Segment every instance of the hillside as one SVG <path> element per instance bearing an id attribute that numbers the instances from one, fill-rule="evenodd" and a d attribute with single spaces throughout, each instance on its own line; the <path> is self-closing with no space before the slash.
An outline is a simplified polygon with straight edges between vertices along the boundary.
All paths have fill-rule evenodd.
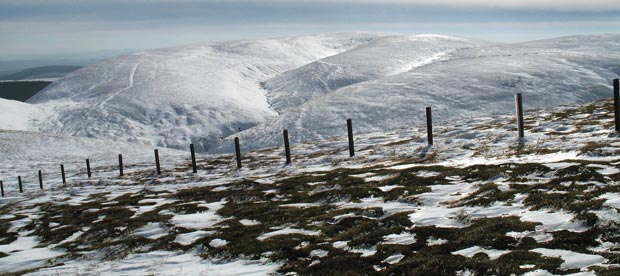
<path id="1" fill-rule="evenodd" d="M 0 119 L 0 131 L 5 130 L 16 130 L 39 131 L 39 125 L 44 124 L 47 126 L 53 123 L 54 114 L 30 104 L 24 103 L 17 101 L 0 98 Z"/>
<path id="2" fill-rule="evenodd" d="M 259 82 L 285 71 L 346 50 L 372 40 L 376 35 L 359 33 L 355 34 L 333 34 L 250 41 L 236 41 L 163 49 L 137 53 L 108 60 L 80 69 L 62 78 L 31 98 L 28 102 L 56 112 L 61 125 L 49 127 L 46 131 L 65 135 L 95 137 L 103 139 L 113 139 L 176 148 L 184 148 L 191 142 L 197 144 L 199 149 L 203 149 L 207 144 L 276 116 L 276 112 L 270 108 Z"/>
<path id="3" fill-rule="evenodd" d="M 342 125 L 347 118 L 352 118 L 359 133 L 394 129 L 423 122 L 423 107 L 433 106 L 437 120 L 466 119 L 475 116 L 497 114 L 512 108 L 513 93 L 523 93 L 526 108 L 552 107 L 562 104 L 582 103 L 602 98 L 610 88 L 610 80 L 618 77 L 620 35 L 597 35 L 568 37 L 512 44 L 499 44 L 464 38 L 434 35 L 413 36 L 357 33 L 345 33 L 258 40 L 224 42 L 147 51 L 112 59 L 80 69 L 55 82 L 29 100 L 31 104 L 56 114 L 55 119 L 41 129 L 49 133 L 133 142 L 156 146 L 183 149 L 192 141 L 202 152 L 231 152 L 231 137 L 236 136 L 252 143 L 246 146 L 256 149 L 274 146 L 279 144 L 281 129 L 289 129 L 292 141 L 300 142 L 342 135 Z"/>
<path id="4" fill-rule="evenodd" d="M 126 163 L 133 168 L 119 178 L 114 161 L 99 163 L 92 179 L 86 178 L 83 169 L 69 171 L 68 185 L 63 187 L 58 173 L 45 169 L 43 190 L 39 191 L 33 165 L 40 155 L 71 155 L 71 148 L 62 150 L 63 138 L 25 132 L 2 131 L 3 138 L 16 137 L 8 145 L 24 147 L 9 154 L 9 160 L 0 162 L 7 196 L 0 198 L 0 272 L 12 275 L 65 275 L 88 274 L 123 275 L 147 274 L 204 275 L 342 275 L 348 273 L 358 275 L 614 275 L 620 274 L 619 251 L 620 146 L 619 137 L 613 130 L 612 104 L 609 99 L 581 105 L 526 111 L 526 139 L 522 144 L 517 141 L 513 114 L 445 121 L 435 125 L 435 146 L 427 147 L 424 129 L 413 127 L 356 135 L 357 156 L 349 159 L 345 136 L 293 145 L 293 166 L 285 166 L 281 147 L 249 152 L 243 149 L 243 169 L 236 170 L 232 155 L 198 155 L 199 174 L 191 174 L 187 152 L 168 151 L 162 154 L 166 165 L 161 176 L 156 176 L 150 150 L 80 138 L 65 141 L 84 149 L 90 145 L 114 158 L 118 151 L 143 152 L 145 158 Z M 17 193 L 15 181 L 7 180 L 9 172 L 32 170 L 25 178 L 24 194 Z M 43 141 L 47 152 L 29 151 L 34 141 Z"/>

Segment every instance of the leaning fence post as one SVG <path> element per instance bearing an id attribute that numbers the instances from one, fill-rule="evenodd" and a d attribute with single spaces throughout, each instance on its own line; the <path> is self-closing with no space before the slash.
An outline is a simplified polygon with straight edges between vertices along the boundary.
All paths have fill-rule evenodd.
<path id="1" fill-rule="evenodd" d="M 286 163 L 287 165 L 292 163 L 291 159 L 290 148 L 288 133 L 288 130 L 284 129 L 283 132 L 284 141 L 285 151 Z"/>
<path id="2" fill-rule="evenodd" d="M 90 163 L 89 159 L 86 159 L 87 172 L 88 178 L 91 178 L 92 174 L 91 173 Z"/>
<path id="3" fill-rule="evenodd" d="M 66 178 L 65 174 L 64 165 L 62 164 L 60 165 L 62 178 L 63 184 L 64 185 L 66 185 Z"/>
<path id="4" fill-rule="evenodd" d="M 354 143 L 353 136 L 352 121 L 351 119 L 347 119 L 348 138 L 349 145 L 349 149 L 350 157 L 354 157 L 355 156 Z"/>
<path id="5" fill-rule="evenodd" d="M 522 98 L 522 94 L 518 92 L 515 96 L 516 102 L 516 110 L 518 131 L 518 135 L 519 139 L 525 138 L 524 137 L 524 124 L 523 115 Z"/>
<path id="6" fill-rule="evenodd" d="M 21 176 L 18 176 L 18 181 L 19 189 L 20 193 L 23 193 L 22 180 Z"/>
<path id="7" fill-rule="evenodd" d="M 121 178 L 124 174 L 123 162 L 123 158 L 122 154 L 120 154 L 118 155 L 119 165 L 119 175 Z"/>
<path id="8" fill-rule="evenodd" d="M 614 105 L 615 119 L 615 128 L 616 132 L 620 132 L 620 102 L 619 79 L 614 79 L 613 82 Z"/>
<path id="9" fill-rule="evenodd" d="M 40 169 L 38 172 L 38 176 L 40 188 L 42 191 L 43 187 L 43 183 L 42 172 Z"/>
<path id="10" fill-rule="evenodd" d="M 156 164 L 157 175 L 161 175 L 161 171 L 159 157 L 158 149 L 155 149 L 154 152 L 155 156 L 155 160 Z"/>
<path id="11" fill-rule="evenodd" d="M 239 138 L 237 137 L 235 137 L 234 140 L 235 145 L 236 157 L 237 168 L 241 168 L 242 167 L 241 160 L 241 156 L 240 147 Z"/>
<path id="12" fill-rule="evenodd" d="M 1 196 L 3 197 L 5 196 L 4 191 L 3 183 L 0 179 L 0 188 Z"/>
<path id="13" fill-rule="evenodd" d="M 433 141 L 432 124 L 432 112 L 431 107 L 426 107 L 426 111 L 427 127 L 427 133 L 428 145 L 433 145 Z"/>
<path id="14" fill-rule="evenodd" d="M 195 148 L 193 143 L 191 143 L 190 146 L 191 159 L 192 165 L 192 171 L 193 173 L 197 173 L 196 159 L 195 154 Z"/>

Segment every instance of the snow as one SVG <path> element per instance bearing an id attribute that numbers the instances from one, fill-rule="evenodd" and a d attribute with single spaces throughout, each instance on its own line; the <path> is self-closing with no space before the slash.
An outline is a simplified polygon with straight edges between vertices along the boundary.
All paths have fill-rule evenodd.
<path id="1" fill-rule="evenodd" d="M 257 240 L 262 241 L 263 241 L 272 237 L 280 235 L 289 235 L 294 234 L 311 236 L 315 236 L 320 234 L 321 232 L 320 231 L 316 231 L 303 229 L 297 229 L 288 227 L 283 229 L 277 230 L 272 232 L 264 233 L 257 237 Z"/>
<path id="2" fill-rule="evenodd" d="M 404 257 L 405 256 L 401 254 L 398 254 L 390 256 L 383 261 L 384 263 L 393 264 L 399 263 Z"/>
<path id="3" fill-rule="evenodd" d="M 216 140 L 253 126 L 278 114 L 271 108 L 260 83 L 280 73 L 369 42 L 379 35 L 360 33 L 326 34 L 258 40 L 231 41 L 153 50 L 113 58 L 72 72 L 53 83 L 27 101 L 38 107 L 58 114 L 57 123 L 49 123 L 44 127 L 45 131 L 76 136 L 92 136 L 176 148 L 186 148 L 190 142 L 194 142 L 198 151 L 208 149 Z"/>
<path id="4" fill-rule="evenodd" d="M 325 250 L 319 249 L 315 249 L 317 250 L 312 250 L 310 253 L 310 257 L 316 257 L 321 258 L 327 256 L 329 252 Z"/>
<path id="5" fill-rule="evenodd" d="M 390 234 L 383 237 L 383 244 L 393 244 L 408 245 L 412 244 L 416 242 L 415 235 L 415 234 L 404 232 L 403 232 L 399 234 Z"/>
<path id="6" fill-rule="evenodd" d="M 605 106 L 560 120 L 564 107 L 525 113 L 528 123 L 524 153 L 516 151 L 513 122 L 512 92 L 524 91 L 530 108 L 589 101 L 610 95 L 609 79 L 618 76 L 609 63 L 620 60 L 615 47 L 619 36 L 582 36 L 592 45 L 580 46 L 576 38 L 491 46 L 471 40 L 432 36 L 389 36 L 369 34 L 340 34 L 248 41 L 226 42 L 150 51 L 109 60 L 66 76 L 28 104 L 0 101 L 0 111 L 21 119 L 0 121 L 0 162 L 0 175 L 8 196 L 0 199 L 1 208 L 12 208 L 0 218 L 11 222 L 7 232 L 17 234 L 17 240 L 0 245 L 0 252 L 9 255 L 0 259 L 0 274 L 27 268 L 42 268 L 30 275 L 94 274 L 113 275 L 173 274 L 262 275 L 272 273 L 285 264 L 235 259 L 203 259 L 214 247 L 225 252 L 238 242 L 219 236 L 237 222 L 237 228 L 264 225 L 270 229 L 256 234 L 258 242 L 269 244 L 272 237 L 283 235 L 309 236 L 294 250 L 308 249 L 313 266 L 334 256 L 325 245 L 370 257 L 378 270 L 397 264 L 415 252 L 384 253 L 382 244 L 409 245 L 416 243 L 415 227 L 460 228 L 475 224 L 477 219 L 514 216 L 525 222 L 539 223 L 532 231 L 506 232 L 507 236 L 517 239 L 532 237 L 542 248 L 558 230 L 581 233 L 593 228 L 575 217 L 576 213 L 557 208 L 536 209 L 525 204 L 528 193 L 519 191 L 511 199 L 482 205 L 460 204 L 484 184 L 493 183 L 503 192 L 514 190 L 511 184 L 535 185 L 548 183 L 557 170 L 571 166 L 589 167 L 601 174 L 603 181 L 576 182 L 594 192 L 614 184 L 620 144 L 610 127 L 613 116 Z M 60 245 L 80 241 L 91 228 L 79 226 L 70 236 L 54 244 L 43 244 L 27 225 L 39 223 L 49 203 L 76 206 L 93 203 L 100 197 L 102 207 L 88 207 L 84 214 L 93 213 L 118 204 L 125 194 L 144 196 L 140 201 L 125 207 L 137 217 L 167 205 L 194 204 L 207 210 L 177 213 L 165 208 L 158 213 L 172 217 L 160 222 L 143 222 L 125 236 L 141 236 L 153 241 L 166 236 L 182 247 L 177 251 L 151 251 L 147 245 L 111 262 L 100 258 L 101 252 L 70 248 L 85 258 L 73 259 L 73 251 L 63 252 Z M 356 180 L 374 188 L 363 198 L 337 197 L 325 207 L 336 208 L 336 215 L 323 221 L 277 222 L 237 213 L 226 218 L 218 212 L 227 204 L 236 202 L 235 183 L 248 180 L 257 183 L 256 202 L 274 201 L 274 208 L 291 208 L 286 211 L 326 205 L 323 200 L 296 202 L 278 186 L 281 179 L 298 176 L 321 176 L 354 168 Z M 322 227 L 353 217 L 379 221 L 395 214 L 405 215 L 414 225 L 383 236 L 375 244 L 353 247 L 341 237 L 327 237 Z M 590 265 L 611 265 L 599 254 L 614 254 L 617 245 L 600 237 L 594 245 L 574 251 L 540 248 L 532 251 L 565 259 L 562 268 L 580 268 L 585 276 Z M 531 163 L 545 165 L 553 171 L 542 175 L 532 173 L 515 182 L 506 174 L 480 181 L 457 175 L 446 175 L 441 167 L 463 169 L 473 165 L 503 165 L 516 166 Z M 227 151 L 227 135 L 241 135 L 245 167 L 237 171 L 233 156 L 214 153 L 198 155 L 199 173 L 191 174 L 187 144 L 195 141 L 203 151 Z M 602 226 L 618 221 L 619 192 L 597 193 L 604 202 L 602 209 L 593 211 Z M 413 109 L 429 104 L 438 112 L 435 146 L 426 147 L 423 119 Z M 403 175 L 402 169 L 418 177 L 441 177 L 422 194 L 410 194 L 405 188 L 418 183 L 390 183 L 391 178 Z M 336 196 L 349 187 L 328 180 L 300 183 L 310 197 L 326 191 Z M 250 151 L 254 147 L 279 146 L 282 127 L 290 127 L 294 165 L 284 166 L 282 147 Z M 210 200 L 176 198 L 176 191 L 202 187 L 231 197 Z M 481 252 L 494 259 L 509 252 L 469 243 L 453 253 L 469 257 Z M 343 120 L 353 116 L 357 150 L 356 158 L 348 158 Z M 154 175 L 153 146 L 159 147 L 164 175 Z M 389 49 L 392 42 L 403 48 L 360 61 L 353 57 Z M 118 178 L 117 156 L 123 152 L 127 176 Z M 601 143 L 601 154 L 581 152 L 590 143 Z M 70 183 L 62 186 L 58 164 L 63 161 Z M 428 236 L 427 246 L 450 244 L 450 240 Z M 382 216 L 364 216 L 359 209 L 382 208 Z M 39 168 L 44 171 L 45 190 L 38 189 L 36 172 Z M 94 177 L 87 179 L 83 161 L 90 157 Z M 16 175 L 23 176 L 25 193 L 16 192 Z M 210 110 L 223 109 L 229 113 L 209 116 Z M 547 271 L 537 270 L 526 275 L 550 275 Z M 174 86 L 186 90 L 176 99 Z M 48 226 L 57 230 L 63 224 L 51 221 Z M 91 111 L 95 114 L 81 121 L 77 119 Z M 275 252 L 258 252 L 266 259 Z M 301 144 L 296 142 L 308 139 L 318 140 Z M 543 191 L 549 193 L 568 193 L 564 191 Z M 239 111 L 240 117 L 228 117 Z"/>
<path id="7" fill-rule="evenodd" d="M 561 266 L 564 269 L 576 269 L 585 268 L 592 265 L 601 264 L 607 261 L 604 257 L 597 255 L 586 254 L 565 250 L 557 249 L 538 248 L 530 251 L 542 254 L 543 256 L 552 257 L 561 257 L 564 261 Z"/>
<path id="8" fill-rule="evenodd" d="M 288 129 L 293 143 L 342 135 L 346 135 L 345 119 L 352 118 L 355 133 L 394 129 L 409 125 L 416 125 L 425 123 L 425 106 L 433 107 L 433 118 L 437 123 L 447 120 L 465 119 L 478 116 L 498 114 L 514 109 L 514 93 L 523 93 L 525 109 L 530 109 L 585 102 L 608 97 L 610 89 L 610 80 L 618 75 L 611 69 L 620 60 L 613 47 L 605 48 L 599 45 L 614 44 L 620 40 L 620 36 L 597 36 L 583 37 L 593 43 L 592 48 L 555 49 L 552 43 L 544 45 L 537 42 L 486 46 L 475 42 L 461 49 L 447 52 L 441 60 L 394 75 L 382 75 L 379 69 L 360 77 L 346 73 L 348 66 L 322 61 L 287 72 L 267 82 L 267 89 L 274 107 L 281 114 L 237 135 L 244 141 L 253 141 L 251 147 L 261 148 L 278 145 L 281 129 Z M 364 63 L 380 63 L 393 52 L 404 51 L 425 53 L 419 44 L 406 42 L 406 46 L 392 49 L 385 54 L 366 57 Z M 232 148 L 230 139 L 224 139 L 220 149 L 229 152 Z M 452 43 L 438 39 L 434 44 L 438 49 Z M 338 81 L 336 86 L 326 83 L 333 74 Z M 357 48 L 324 60 L 336 58 L 358 50 Z M 566 38 L 559 38 L 552 41 L 564 44 Z M 360 47 L 371 47 L 373 42 Z M 390 38 L 380 38 L 375 41 L 386 40 Z M 359 62 L 351 57 L 351 63 Z M 338 79 L 340 73 L 344 79 Z"/>
<path id="9" fill-rule="evenodd" d="M 612 207 L 618 209 L 620 209 L 620 193 L 606 193 L 600 196 L 601 199 L 605 199 L 604 205 Z"/>
<path id="10" fill-rule="evenodd" d="M 491 260 L 497 259 L 503 255 L 511 252 L 512 251 L 508 250 L 486 249 L 478 246 L 473 246 L 468 248 L 467 248 L 453 252 L 452 253 L 452 254 L 457 255 L 462 255 L 462 256 L 470 258 L 479 253 L 483 253 L 487 255 Z"/>
<path id="11" fill-rule="evenodd" d="M 383 192 L 388 192 L 395 189 L 400 188 L 404 188 L 404 186 L 400 185 L 388 185 L 384 186 L 378 188 Z"/>
<path id="12" fill-rule="evenodd" d="M 213 202 L 204 204 L 199 204 L 198 207 L 206 207 L 209 209 L 204 212 L 188 214 L 177 214 L 169 221 L 175 225 L 175 226 L 190 229 L 195 229 L 197 230 L 206 228 L 211 227 L 225 220 L 224 218 L 217 214 L 217 211 L 223 207 L 226 203 L 225 199 L 217 202 Z"/>
<path id="13" fill-rule="evenodd" d="M 0 130 L 11 130 L 34 131 L 39 130 L 38 125 L 53 118 L 54 114 L 52 112 L 48 112 L 36 106 L 17 101 L 0 98 L 0 119 Z"/>
<path id="14" fill-rule="evenodd" d="M 153 251 L 148 253 L 134 254 L 130 255 L 120 261 L 113 261 L 96 263 L 94 262 L 78 262 L 72 261 L 56 267 L 46 268 L 33 273 L 25 274 L 30 276 L 41 275 L 87 274 L 124 275 L 212 275 L 231 276 L 236 275 L 253 276 L 266 275 L 274 272 L 280 265 L 258 261 L 252 261 L 240 260 L 224 263 L 217 263 L 205 260 L 199 257 L 189 253 L 181 254 L 173 252 L 163 251 Z"/>
<path id="15" fill-rule="evenodd" d="M 439 238 L 429 237 L 426 242 L 427 246 L 431 246 L 440 245 L 444 244 L 448 242 L 448 240 L 443 239 Z"/>
<path id="16" fill-rule="evenodd" d="M 9 253 L 17 251 L 21 251 L 33 248 L 37 246 L 39 244 L 37 240 L 36 236 L 26 236 L 20 235 L 16 240 L 11 243 L 7 244 L 4 244 L 0 245 L 0 252 L 7 253 Z"/>
<path id="17" fill-rule="evenodd" d="M 538 231 L 515 232 L 510 232 L 506 233 L 507 236 L 512 237 L 516 239 L 520 239 L 526 237 L 530 237 L 537 241 L 537 242 L 542 243 L 547 242 L 553 240 L 553 235 L 548 233 L 545 233 L 539 226 Z"/>
<path id="18" fill-rule="evenodd" d="M 18 270 L 22 270 L 34 268 L 39 267 L 44 265 L 48 259 L 54 258 L 62 255 L 65 253 L 47 248 L 32 248 L 30 249 L 14 252 L 13 252 L 8 256 L 0 258 L 0 273 L 4 273 L 13 271 Z"/>
<path id="19" fill-rule="evenodd" d="M 151 239 L 157 239 L 164 236 L 168 235 L 168 230 L 160 223 L 149 223 L 144 226 L 136 230 L 133 234 L 139 236 Z"/>
<path id="20" fill-rule="evenodd" d="M 609 80 L 618 74 L 613 69 L 620 59 L 614 46 L 620 41 L 620 35 L 591 35 L 512 44 L 497 44 L 471 39 L 438 35 L 394 35 L 363 33 L 339 33 L 257 40 L 230 41 L 146 51 L 106 60 L 70 73 L 52 84 L 29 100 L 28 104 L 9 104 L 10 116 L 21 118 L 12 125 L 0 128 L 38 130 L 62 135 L 91 137 L 181 149 L 194 142 L 198 151 L 232 152 L 232 137 L 240 136 L 243 150 L 264 148 L 281 145 L 281 129 L 288 129 L 292 144 L 342 135 L 346 118 L 353 118 L 355 133 L 394 129 L 424 123 L 424 108 L 432 105 L 436 122 L 502 113 L 513 108 L 513 93 L 523 92 L 526 109 L 585 102 L 607 97 L 610 86 Z M 29 114 L 44 114 L 40 118 L 26 119 Z M 581 41 L 589 41 L 586 47 Z"/>
<path id="21" fill-rule="evenodd" d="M 212 233 L 212 232 L 205 231 L 199 230 L 197 231 L 180 234 L 176 236 L 175 242 L 180 244 L 183 245 L 189 245 L 193 243 L 197 240 L 201 238 L 205 237 Z"/>
<path id="22" fill-rule="evenodd" d="M 225 240 L 219 239 L 213 239 L 213 240 L 209 242 L 209 246 L 216 248 L 222 247 L 227 245 L 229 243 Z"/>
<path id="23" fill-rule="evenodd" d="M 249 226 L 258 225 L 262 223 L 259 221 L 255 220 L 241 219 L 243 220 L 239 220 L 239 223 L 243 224 L 241 225 Z"/>

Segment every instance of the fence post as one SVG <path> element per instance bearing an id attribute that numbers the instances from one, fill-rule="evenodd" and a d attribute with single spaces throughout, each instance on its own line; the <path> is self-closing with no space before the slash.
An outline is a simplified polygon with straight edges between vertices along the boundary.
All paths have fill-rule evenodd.
<path id="1" fill-rule="evenodd" d="M 158 149 L 156 149 L 154 150 L 156 165 L 157 175 L 161 175 L 161 171 L 159 157 Z"/>
<path id="2" fill-rule="evenodd" d="M 90 163 L 89 159 L 86 159 L 87 172 L 88 178 L 91 178 L 92 174 L 91 173 Z"/>
<path id="3" fill-rule="evenodd" d="M 428 145 L 433 145 L 433 140 L 432 121 L 432 112 L 431 107 L 426 107 L 426 111 L 427 127 L 427 133 Z"/>
<path id="4" fill-rule="evenodd" d="M 620 132 L 620 100 L 619 83 L 619 79 L 614 79 L 613 82 L 614 105 L 615 119 L 615 128 L 616 132 Z"/>
<path id="5" fill-rule="evenodd" d="M 0 179 L 0 188 L 1 196 L 3 197 L 5 196 L 4 191 L 3 183 Z"/>
<path id="6" fill-rule="evenodd" d="M 347 119 L 348 138 L 349 145 L 349 149 L 350 157 L 354 157 L 355 156 L 354 143 L 353 136 L 352 121 L 351 119 Z"/>
<path id="7" fill-rule="evenodd" d="M 242 166 L 241 161 L 241 157 L 240 146 L 239 139 L 240 138 L 236 137 L 234 139 L 235 144 L 236 158 L 237 168 L 241 168 Z"/>
<path id="8" fill-rule="evenodd" d="M 123 158 L 122 154 L 120 154 L 118 155 L 119 165 L 119 175 L 121 178 L 124 174 L 123 162 Z"/>
<path id="9" fill-rule="evenodd" d="M 23 193 L 22 180 L 21 176 L 18 176 L 18 180 L 19 188 L 20 193 Z"/>
<path id="10" fill-rule="evenodd" d="M 190 146 L 191 157 L 192 167 L 192 171 L 193 173 L 197 173 L 196 159 L 195 154 L 195 148 L 193 143 L 191 143 Z"/>
<path id="11" fill-rule="evenodd" d="M 66 185 L 66 178 L 65 174 L 64 165 L 62 164 L 60 165 L 62 178 L 63 184 L 64 185 Z"/>
<path id="12" fill-rule="evenodd" d="M 516 103 L 516 110 L 518 131 L 518 135 L 519 139 L 525 138 L 524 137 L 524 123 L 523 116 L 522 97 L 522 93 L 518 93 L 515 95 Z"/>
<path id="13" fill-rule="evenodd" d="M 41 191 L 43 188 L 43 183 L 42 172 L 40 169 L 38 172 L 38 177 Z"/>
<path id="14" fill-rule="evenodd" d="M 288 130 L 284 129 L 283 132 L 284 141 L 285 151 L 286 163 L 287 165 L 292 163 L 291 158 L 290 151 L 290 147 L 288 134 Z"/>

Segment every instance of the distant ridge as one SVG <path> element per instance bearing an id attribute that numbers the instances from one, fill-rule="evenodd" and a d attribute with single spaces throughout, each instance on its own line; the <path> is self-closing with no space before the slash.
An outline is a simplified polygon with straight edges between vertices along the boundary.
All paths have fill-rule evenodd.
<path id="1" fill-rule="evenodd" d="M 63 76 L 68 73 L 72 72 L 81 68 L 80 66 L 60 65 L 54 65 L 52 66 L 45 66 L 29 68 L 18 72 L 3 76 L 0 76 L 0 80 L 14 80 L 47 79 L 52 79 L 59 78 Z"/>

